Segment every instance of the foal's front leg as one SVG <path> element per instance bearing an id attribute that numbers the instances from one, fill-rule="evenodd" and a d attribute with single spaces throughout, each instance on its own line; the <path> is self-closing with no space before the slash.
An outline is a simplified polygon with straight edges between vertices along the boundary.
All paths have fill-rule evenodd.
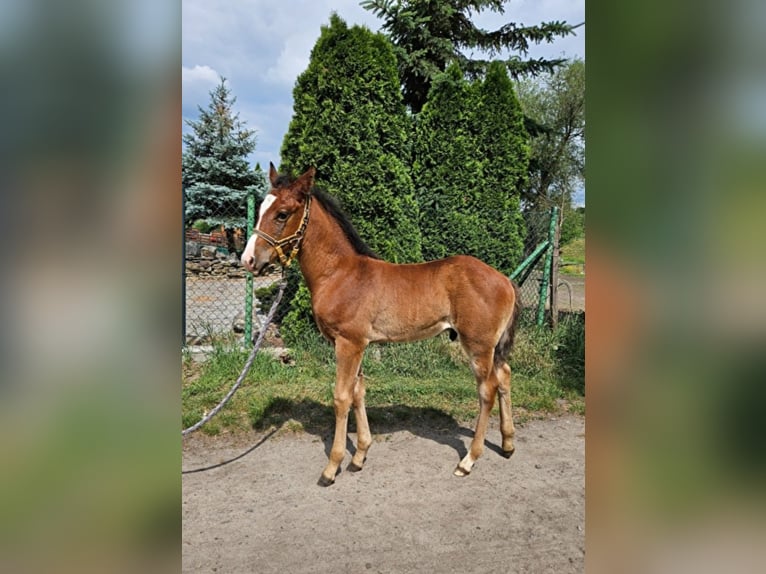
<path id="1" fill-rule="evenodd" d="M 365 346 L 339 338 L 335 340 L 336 358 L 336 382 L 334 394 L 334 404 L 336 423 L 334 439 L 328 463 L 323 472 L 318 482 L 322 486 L 328 486 L 333 484 L 340 465 L 345 455 L 347 434 L 348 416 L 353 399 L 354 389 Z"/>

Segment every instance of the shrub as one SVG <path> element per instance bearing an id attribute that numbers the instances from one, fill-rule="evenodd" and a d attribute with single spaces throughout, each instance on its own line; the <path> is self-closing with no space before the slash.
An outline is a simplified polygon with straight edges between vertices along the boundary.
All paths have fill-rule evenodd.
<path id="1" fill-rule="evenodd" d="M 524 226 L 519 205 L 520 192 L 525 181 L 529 156 L 529 143 L 520 108 L 511 83 L 502 66 L 491 65 L 486 80 L 472 84 L 465 80 L 459 68 L 455 64 L 434 81 L 427 103 L 417 118 L 415 132 L 413 178 L 420 209 L 420 221 L 424 258 L 436 259 L 455 254 L 472 254 L 508 275 L 520 260 L 523 246 Z"/>
<path id="2" fill-rule="evenodd" d="M 312 51 L 309 66 L 298 78 L 294 90 L 294 114 L 282 145 L 282 171 L 296 175 L 310 166 L 316 167 L 316 184 L 338 199 L 362 238 L 384 259 L 394 262 L 421 261 L 421 244 L 417 208 L 408 164 L 410 153 L 410 119 L 403 105 L 393 47 L 385 37 L 360 26 L 349 27 L 334 13 L 328 26 L 324 26 Z M 314 329 L 306 287 L 301 283 L 283 321 L 282 334 L 292 341 L 300 340 L 308 329 Z"/>

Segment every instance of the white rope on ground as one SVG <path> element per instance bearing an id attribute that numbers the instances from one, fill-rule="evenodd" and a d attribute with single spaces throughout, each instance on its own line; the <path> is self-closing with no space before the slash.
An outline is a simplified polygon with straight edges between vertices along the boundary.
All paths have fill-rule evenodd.
<path id="1" fill-rule="evenodd" d="M 182 430 L 182 437 L 198 429 L 214 417 L 226 404 L 231 398 L 244 380 L 252 365 L 256 355 L 264 339 L 267 328 L 271 323 L 281 299 L 287 283 L 286 276 L 283 271 L 283 275 L 279 290 L 261 329 L 248 358 L 238 378 L 233 386 L 219 404 L 215 407 L 202 419 L 192 426 Z"/>

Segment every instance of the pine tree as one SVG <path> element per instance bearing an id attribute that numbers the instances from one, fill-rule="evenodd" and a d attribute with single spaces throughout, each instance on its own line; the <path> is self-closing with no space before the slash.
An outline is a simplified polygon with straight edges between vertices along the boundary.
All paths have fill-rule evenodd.
<path id="1" fill-rule="evenodd" d="M 493 58 L 506 50 L 519 55 L 509 56 L 504 62 L 513 77 L 550 72 L 563 63 L 564 59 L 521 59 L 527 57 L 530 43 L 552 42 L 555 38 L 573 34 L 576 27 L 560 21 L 547 22 L 536 26 L 521 26 L 511 22 L 492 32 L 477 27 L 470 21 L 471 13 L 479 13 L 486 9 L 503 14 L 508 0 L 364 0 L 360 4 L 384 20 L 382 27 L 396 47 L 400 76 L 407 105 L 416 113 L 423 108 L 433 79 L 452 63 L 457 63 L 464 72 L 473 78 L 483 75 L 491 61 L 469 57 L 465 53 L 483 52 Z"/>
<path id="2" fill-rule="evenodd" d="M 267 187 L 265 174 L 258 168 L 252 170 L 246 157 L 255 150 L 256 142 L 255 131 L 247 129 L 233 109 L 236 98 L 232 96 L 224 78 L 220 84 L 210 92 L 211 101 L 206 109 L 199 107 L 199 120 L 186 120 L 193 131 L 183 135 L 185 147 L 182 159 L 182 181 L 185 197 L 185 220 L 187 227 L 201 219 L 211 226 L 223 226 L 229 231 L 236 227 L 246 227 L 246 200 L 248 192 L 252 190 L 261 198 Z"/>

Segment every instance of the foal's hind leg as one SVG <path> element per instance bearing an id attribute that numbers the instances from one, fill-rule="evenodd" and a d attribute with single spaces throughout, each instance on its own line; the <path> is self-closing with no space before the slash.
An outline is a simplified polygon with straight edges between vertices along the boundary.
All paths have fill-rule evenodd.
<path id="1" fill-rule="evenodd" d="M 512 455 L 515 449 L 514 442 L 515 429 L 513 424 L 510 392 L 511 372 L 509 365 L 505 362 L 494 370 L 499 380 L 499 385 L 498 389 L 500 413 L 503 455 L 508 458 Z"/>
<path id="2" fill-rule="evenodd" d="M 348 415 L 353 399 L 353 393 L 364 349 L 363 345 L 354 344 L 344 339 L 336 339 L 335 343 L 336 355 L 336 382 L 334 396 L 334 403 L 336 423 L 334 439 L 328 463 L 319 480 L 320 486 L 328 486 L 334 483 L 336 474 L 345 454 L 347 434 Z"/>
<path id="3" fill-rule="evenodd" d="M 365 461 L 367 453 L 372 441 L 371 435 L 367 418 L 364 399 L 365 392 L 364 378 L 361 369 L 356 380 L 353 392 L 353 402 L 357 431 L 357 448 L 351 462 L 348 467 L 348 470 L 354 472 L 361 470 Z"/>
<path id="4" fill-rule="evenodd" d="M 479 397 L 480 409 L 475 432 L 469 451 L 456 468 L 454 474 L 458 476 L 465 476 L 470 473 L 474 464 L 483 452 L 487 426 L 490 413 L 493 406 L 498 386 L 498 381 L 493 364 L 493 351 L 492 350 L 479 357 L 474 357 L 471 364 L 477 383 L 477 388 Z"/>

